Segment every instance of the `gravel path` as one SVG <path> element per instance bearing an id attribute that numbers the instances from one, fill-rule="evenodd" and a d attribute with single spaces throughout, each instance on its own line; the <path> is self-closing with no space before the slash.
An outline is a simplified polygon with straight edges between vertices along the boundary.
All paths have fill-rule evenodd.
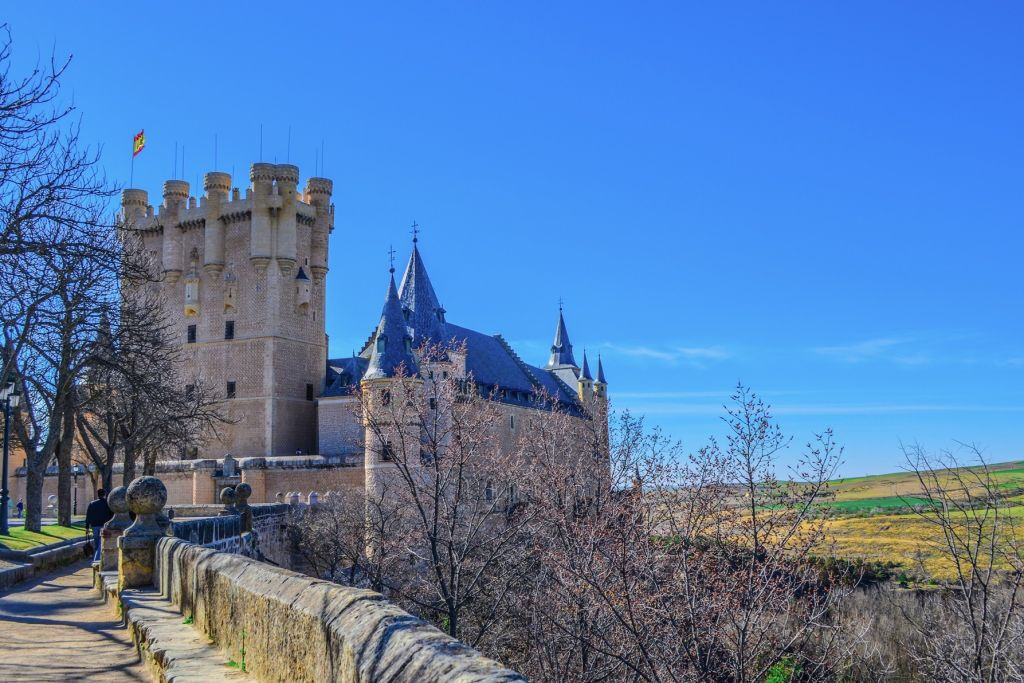
<path id="1" fill-rule="evenodd" d="M 18 585 L 15 590 L 0 594 L 0 681 L 150 681 L 151 677 L 139 659 L 126 629 L 121 626 L 121 621 L 92 586 L 92 571 L 89 565 L 80 563 Z"/>

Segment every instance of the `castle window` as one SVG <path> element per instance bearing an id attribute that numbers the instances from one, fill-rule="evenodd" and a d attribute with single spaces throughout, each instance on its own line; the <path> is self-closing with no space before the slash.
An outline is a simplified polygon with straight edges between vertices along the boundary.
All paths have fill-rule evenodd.
<path id="1" fill-rule="evenodd" d="M 486 502 L 487 501 L 494 501 L 494 490 L 492 482 L 488 481 L 486 484 L 484 492 Z"/>
<path id="2" fill-rule="evenodd" d="M 194 384 L 189 384 L 185 386 L 185 396 L 187 400 L 191 400 L 194 395 Z"/>
<path id="3" fill-rule="evenodd" d="M 448 378 L 448 374 L 447 371 L 443 371 L 442 376 L 443 379 L 447 379 Z"/>
<path id="4" fill-rule="evenodd" d="M 188 325 L 187 330 L 187 343 L 196 343 L 196 325 L 192 324 L 193 325 Z"/>
<path id="5" fill-rule="evenodd" d="M 509 418 L 509 422 L 510 430 L 514 430 L 515 428 L 515 416 L 510 414 Z"/>
<path id="6" fill-rule="evenodd" d="M 235 335 L 235 325 L 234 321 L 225 321 L 224 336 L 224 340 L 233 340 Z"/>
<path id="7" fill-rule="evenodd" d="M 429 378 L 429 379 L 433 380 L 434 378 L 434 371 L 432 370 L 428 372 Z"/>
<path id="8" fill-rule="evenodd" d="M 437 404 L 436 399 L 434 398 L 430 398 L 429 401 L 429 405 L 430 409 L 435 410 L 436 410 Z"/>
<path id="9" fill-rule="evenodd" d="M 311 402 L 314 398 L 314 385 L 311 383 L 306 383 L 306 400 Z"/>
<path id="10" fill-rule="evenodd" d="M 412 353 L 412 341 L 410 337 L 404 337 L 404 348 L 407 353 Z"/>
<path id="11" fill-rule="evenodd" d="M 380 454 L 382 460 L 386 461 L 390 461 L 394 459 L 394 452 L 392 446 L 389 441 L 385 440 L 381 443 Z"/>
<path id="12" fill-rule="evenodd" d="M 386 335 L 378 335 L 377 340 L 376 347 L 377 353 L 384 353 L 386 346 Z"/>
<path id="13" fill-rule="evenodd" d="M 390 391 L 384 390 L 381 395 L 381 403 L 384 407 L 390 405 L 391 401 L 391 396 Z"/>
<path id="14" fill-rule="evenodd" d="M 236 398 L 236 381 L 228 381 L 226 384 L 226 399 L 232 399 Z"/>

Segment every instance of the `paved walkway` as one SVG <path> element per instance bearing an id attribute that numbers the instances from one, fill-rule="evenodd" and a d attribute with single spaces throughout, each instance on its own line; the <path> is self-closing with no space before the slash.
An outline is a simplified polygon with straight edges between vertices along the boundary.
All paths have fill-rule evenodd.
<path id="1" fill-rule="evenodd" d="M 88 564 L 78 564 L 15 586 L 15 590 L 0 594 L 0 681 L 150 681 L 151 677 L 139 660 L 127 630 L 121 626 L 121 621 L 92 587 L 92 570 Z"/>

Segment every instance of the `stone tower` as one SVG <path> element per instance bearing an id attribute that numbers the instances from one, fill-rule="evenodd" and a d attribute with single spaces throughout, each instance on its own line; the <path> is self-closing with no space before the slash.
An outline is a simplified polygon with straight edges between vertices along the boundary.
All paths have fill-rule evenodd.
<path id="1" fill-rule="evenodd" d="M 211 172 L 204 176 L 204 195 L 197 204 L 186 181 L 170 180 L 164 183 L 163 202 L 155 214 L 144 190 L 126 189 L 121 197 L 125 226 L 140 232 L 154 268 L 165 317 L 186 358 L 183 381 L 223 398 L 232 423 L 218 427 L 219 436 L 199 440 L 187 455 L 197 457 L 289 455 L 315 452 L 317 433 L 315 400 L 323 389 L 326 362 L 325 293 L 329 236 L 333 228 L 332 182 L 324 178 L 309 178 L 302 193 L 298 191 L 299 169 L 294 165 L 255 163 L 250 172 L 251 183 L 243 199 L 227 173 Z"/>

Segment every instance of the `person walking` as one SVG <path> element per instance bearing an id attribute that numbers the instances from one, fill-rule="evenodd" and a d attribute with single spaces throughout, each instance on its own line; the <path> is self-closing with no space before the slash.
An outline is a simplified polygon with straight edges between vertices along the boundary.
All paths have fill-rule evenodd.
<path id="1" fill-rule="evenodd" d="M 97 490 L 97 498 L 88 504 L 85 521 L 87 533 L 91 527 L 94 546 L 94 561 L 99 561 L 101 552 L 101 530 L 103 525 L 113 517 L 113 513 L 109 507 L 106 500 L 106 491 L 101 488 Z"/>
<path id="2" fill-rule="evenodd" d="M 23 513 L 24 505 L 23 500 L 19 499 L 16 506 L 16 517 L 20 519 Z"/>

